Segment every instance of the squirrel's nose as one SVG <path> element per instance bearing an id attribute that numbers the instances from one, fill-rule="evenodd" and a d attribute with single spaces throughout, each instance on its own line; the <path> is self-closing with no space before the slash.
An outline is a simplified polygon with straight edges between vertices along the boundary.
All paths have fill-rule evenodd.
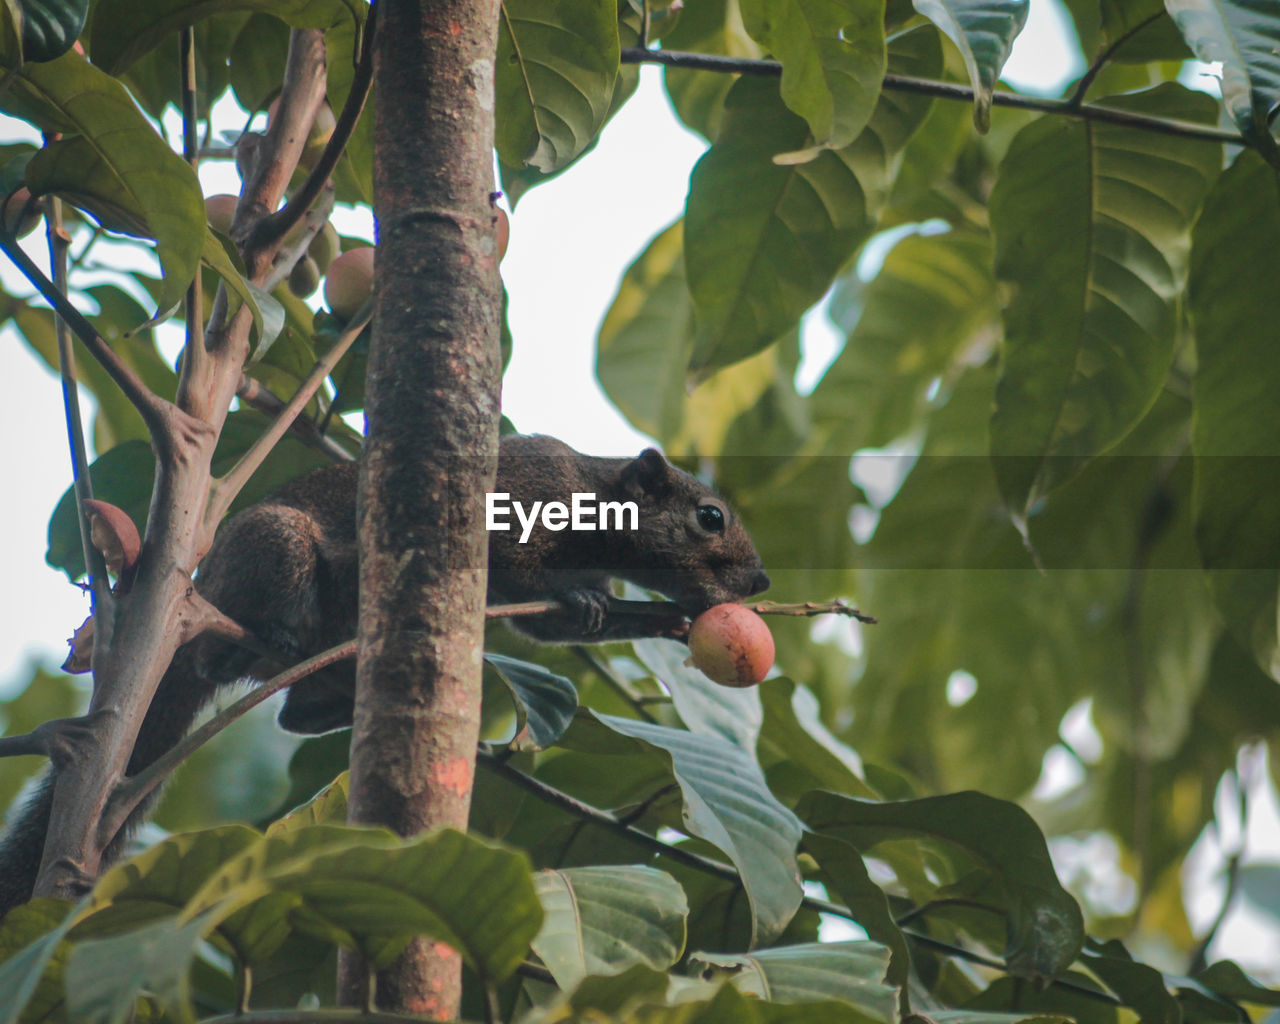
<path id="1" fill-rule="evenodd" d="M 762 570 L 756 572 L 750 581 L 748 596 L 754 596 L 767 590 L 771 583 L 770 579 L 764 571 Z"/>

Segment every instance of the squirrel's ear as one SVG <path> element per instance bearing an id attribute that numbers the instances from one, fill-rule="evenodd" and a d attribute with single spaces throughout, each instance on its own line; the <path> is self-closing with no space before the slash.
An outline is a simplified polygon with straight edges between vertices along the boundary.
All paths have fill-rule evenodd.
<path id="1" fill-rule="evenodd" d="M 621 471 L 621 482 L 624 490 L 634 495 L 659 493 L 667 489 L 673 469 L 656 448 L 647 448 L 638 456 L 626 464 Z"/>

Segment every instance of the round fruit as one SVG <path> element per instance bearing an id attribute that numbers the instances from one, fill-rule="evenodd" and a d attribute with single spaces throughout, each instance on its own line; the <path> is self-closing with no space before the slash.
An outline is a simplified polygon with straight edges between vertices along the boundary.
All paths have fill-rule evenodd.
<path id="1" fill-rule="evenodd" d="M 764 679 L 774 661 L 775 650 L 773 639 L 768 627 L 760 616 L 741 604 L 725 603 L 713 607 L 697 617 L 690 628 L 689 641 L 693 664 L 715 682 L 728 686 L 743 687 L 755 685 Z"/>
<path id="2" fill-rule="evenodd" d="M 43 212 L 44 205 L 42 200 L 33 200 L 30 191 L 23 185 L 17 189 L 4 201 L 0 216 L 4 231 L 16 238 L 24 237 L 37 227 Z"/>
<path id="3" fill-rule="evenodd" d="M 366 246 L 350 250 L 337 257 L 330 266 L 325 280 L 324 291 L 325 303 L 335 316 L 344 321 L 351 319 L 372 294 L 375 248 Z"/>
<path id="4" fill-rule="evenodd" d="M 314 293 L 320 282 L 321 274 L 316 261 L 309 256 L 303 256 L 294 266 L 288 278 L 288 285 L 292 294 L 300 298 L 306 298 Z"/>
<path id="5" fill-rule="evenodd" d="M 330 222 L 326 222 L 322 230 L 314 236 L 308 248 L 308 254 L 317 264 L 321 274 L 326 273 L 333 262 L 341 252 L 341 242 L 337 232 Z"/>
<path id="6" fill-rule="evenodd" d="M 238 201 L 238 197 L 228 194 L 217 194 L 206 197 L 205 202 L 208 221 L 215 230 L 225 235 L 229 234 L 234 217 Z"/>

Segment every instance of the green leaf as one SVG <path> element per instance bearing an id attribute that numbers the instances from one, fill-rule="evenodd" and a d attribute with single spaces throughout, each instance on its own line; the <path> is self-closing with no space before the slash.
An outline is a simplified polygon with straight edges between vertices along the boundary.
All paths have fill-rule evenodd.
<path id="1" fill-rule="evenodd" d="M 960 51 L 975 96 L 974 123 L 979 132 L 986 133 L 990 126 L 990 110 L 994 86 L 1011 50 L 1013 42 L 1025 24 L 1029 8 L 1028 0 L 913 0 L 915 9 L 939 27 Z"/>
<path id="2" fill-rule="evenodd" d="M 327 786 L 308 801 L 272 823 L 267 829 L 266 836 L 271 837 L 309 826 L 323 824 L 338 825 L 346 822 L 348 805 L 349 773 L 344 771 Z"/>
<path id="3" fill-rule="evenodd" d="M 45 62 L 55 59 L 72 48 L 84 26 L 90 0 L 22 0 L 22 53 L 24 61 Z"/>
<path id="4" fill-rule="evenodd" d="M 663 38 L 664 49 L 757 59 L 762 56 L 758 47 L 747 35 L 736 12 L 731 17 L 727 0 L 704 0 L 696 4 L 685 4 L 674 26 Z M 717 136 L 725 97 L 734 83 L 734 76 L 707 73 L 699 70 L 663 67 L 664 83 L 676 114 L 687 127 L 711 141 Z"/>
<path id="5" fill-rule="evenodd" d="M 1254 0 L 1166 0 L 1166 7 L 1197 58 L 1206 62 L 1222 62 L 1221 90 L 1223 107 L 1247 140 L 1259 149 L 1269 161 L 1275 163 L 1276 145 L 1270 132 L 1269 118 L 1280 97 L 1280 11 L 1274 5 Z"/>
<path id="6" fill-rule="evenodd" d="M 1219 167 L 1220 152 L 1202 142 L 1106 125 L 1042 118 L 1019 133 L 1003 162 L 990 205 L 998 277 L 1017 289 L 1006 309 L 1001 374 L 991 426 L 991 446 L 1001 491 L 1015 517 L 1127 434 L 1152 405 L 1165 382 L 1176 344 L 1178 301 L 1185 278 L 1191 224 Z M 1158 116 L 1207 117 L 1207 98 L 1173 84 L 1106 101 L 1116 108 Z"/>
<path id="7" fill-rule="evenodd" d="M 695 953 L 690 958 L 693 963 L 702 963 L 728 975 L 731 984 L 743 993 L 773 1003 L 798 1004 L 828 1000 L 847 1003 L 859 1009 L 870 1018 L 890 1024 L 897 1020 L 897 988 L 884 982 L 890 952 L 877 942 L 849 941 L 783 946 L 741 955 Z"/>
<path id="8" fill-rule="evenodd" d="M 772 778 L 775 765 L 781 764 L 798 777 L 804 790 L 826 789 L 857 796 L 872 797 L 876 795 L 861 775 L 862 767 L 855 752 L 830 733 L 820 717 L 818 701 L 810 690 L 785 677 L 770 679 L 760 690 L 764 716 L 758 747 L 762 762 L 775 788 Z"/>
<path id="9" fill-rule="evenodd" d="M 282 306 L 271 296 L 248 280 L 238 250 L 233 243 L 206 225 L 206 234 L 202 245 L 201 262 L 218 274 L 238 301 L 247 305 L 253 318 L 252 338 L 257 340 L 252 359 L 261 359 L 284 327 L 285 314 Z"/>
<path id="10" fill-rule="evenodd" d="M 381 967 L 390 961 L 413 934 L 425 934 L 451 945 L 485 978 L 501 980 L 519 965 L 544 919 L 525 855 L 448 829 L 398 846 L 377 849 L 353 847 L 330 854 L 323 852 L 280 876 L 274 887 L 297 893 L 303 902 L 297 913 L 300 928 L 309 933 L 342 940 Z"/>
<path id="11" fill-rule="evenodd" d="M 517 733 L 510 746 L 519 750 L 543 750 L 553 745 L 570 725 L 578 706 L 577 692 L 571 681 L 538 665 L 495 653 L 485 653 L 485 661 L 494 668 L 510 693 L 517 713 Z"/>
<path id="12" fill-rule="evenodd" d="M 870 1016 L 850 1004 L 828 1001 L 793 1004 L 766 1002 L 745 995 L 733 984 L 726 984 L 710 999 L 682 1001 L 668 1006 L 653 1006 L 640 1009 L 623 1018 L 620 1024 L 869 1024 L 882 1018 Z"/>
<path id="13" fill-rule="evenodd" d="M 973 346 L 992 336 L 998 310 L 992 273 L 989 236 L 960 231 L 934 235 L 909 234 L 889 251 L 879 273 L 866 286 L 861 298 L 862 311 L 844 347 L 812 392 L 812 414 L 831 451 L 853 451 L 869 447 L 882 447 L 914 430 L 928 411 L 931 389 Z M 843 284 L 846 293 L 854 285 Z"/>
<path id="14" fill-rule="evenodd" d="M 715 845 L 727 855 L 741 875 L 752 908 L 752 933 L 756 943 L 766 943 L 782 932 L 798 906 L 802 895 L 795 851 L 802 830 L 795 816 L 772 795 L 754 758 L 716 735 L 696 734 L 648 723 L 580 711 L 574 726 L 561 744 L 573 749 L 627 753 L 656 748 L 670 758 L 672 773 L 683 795 L 683 826 L 686 831 Z M 600 736 L 601 726 L 638 742 L 629 750 Z"/>
<path id="15" fill-rule="evenodd" d="M 1180 1024 L 1181 1016 L 1176 1002 L 1166 987 L 1165 979 L 1160 971 L 1146 964 L 1135 961 L 1121 943 L 1114 940 L 1102 944 L 1091 939 L 1088 950 L 1082 955 L 1082 962 L 1114 992 L 1118 995 L 1125 1005 L 1137 1011 L 1144 1024 Z"/>
<path id="16" fill-rule="evenodd" d="M 712 682 L 698 669 L 685 663 L 689 660 L 689 648 L 672 640 L 644 639 L 633 642 L 633 648 L 640 661 L 669 690 L 679 718 L 691 732 L 720 736 L 753 757 L 763 718 L 759 688 L 733 688 Z"/>
<path id="17" fill-rule="evenodd" d="M 608 397 L 639 430 L 664 441 L 676 435 L 683 423 L 685 404 L 682 386 L 693 342 L 694 319 L 684 271 L 682 222 L 677 222 L 656 236 L 625 273 L 601 328 L 597 345 L 596 372 Z"/>
<path id="18" fill-rule="evenodd" d="M 615 975 L 639 963 L 661 971 L 675 963 L 683 951 L 688 907 L 684 891 L 668 873 L 653 868 L 638 866 L 601 866 L 537 872 L 533 878 L 545 915 L 541 929 L 532 946 L 564 991 L 574 988 L 586 975 Z"/>
<path id="19" fill-rule="evenodd" d="M 1195 229 L 1189 299 L 1195 324 L 1198 366 L 1194 384 L 1192 449 L 1196 457 L 1195 510 L 1197 542 L 1214 599 L 1229 629 L 1271 677 L 1280 681 L 1280 647 L 1277 636 L 1277 590 L 1280 585 L 1280 473 L 1273 455 L 1280 449 L 1280 401 L 1272 384 L 1280 373 L 1280 356 L 1271 327 L 1274 316 L 1266 297 L 1280 286 L 1280 272 L 1273 257 L 1280 242 L 1280 205 L 1275 174 L 1256 154 L 1245 150 L 1221 177 L 1211 193 Z"/>
<path id="20" fill-rule="evenodd" d="M 32 158 L 26 174 L 32 192 L 56 192 L 96 216 L 107 228 L 156 239 L 156 253 L 166 276 L 157 301 L 162 310 L 176 304 L 195 275 L 203 241 L 205 214 L 202 195 L 194 171 L 158 136 L 121 85 L 72 50 L 53 62 L 25 65 L 0 102 L 6 111 L 32 121 L 44 131 L 61 133 L 66 137 L 49 143 Z"/>
<path id="21" fill-rule="evenodd" d="M 1017 805 L 972 791 L 907 801 L 876 803 L 816 791 L 802 800 L 797 811 L 814 831 L 845 839 L 864 851 L 882 840 L 914 837 L 934 839 L 961 846 L 1004 891 L 1007 926 L 1006 960 L 1010 971 L 1021 976 L 1049 979 L 1065 971 L 1079 954 L 1084 939 L 1083 920 L 1078 904 L 1059 884 L 1043 836 L 1033 820 Z"/>
<path id="22" fill-rule="evenodd" d="M 823 151 L 811 162 L 794 167 L 774 164 L 774 154 L 795 150 L 806 143 L 807 125 L 782 104 L 773 81 L 744 77 L 734 85 L 725 101 L 724 119 L 718 139 L 692 172 L 685 226 L 685 263 L 699 327 L 689 369 L 700 376 L 743 359 L 769 346 L 792 328 L 805 310 L 822 296 L 836 272 L 870 231 L 865 194 L 848 151 Z"/>
<path id="23" fill-rule="evenodd" d="M 175 918 L 166 918 L 122 935 L 82 941 L 72 949 L 67 970 L 67 1007 L 74 1018 L 87 1024 L 131 1024 L 138 998 L 145 993 L 153 996 L 181 1022 L 194 1021 L 189 992 L 189 969 L 195 950 L 206 929 L 206 923 L 199 918 L 183 923 Z"/>
<path id="24" fill-rule="evenodd" d="M 867 934 L 890 952 L 890 960 L 883 976 L 891 985 L 906 986 L 910 977 L 911 955 L 906 939 L 896 921 L 884 891 L 871 880 L 865 863 L 858 849 L 850 843 L 830 836 L 806 832 L 802 848 L 817 861 L 829 889 L 844 902 Z"/>
<path id="25" fill-rule="evenodd" d="M 496 63 L 496 147 L 503 163 L 517 170 L 527 165 L 547 174 L 569 163 L 592 142 L 608 116 L 619 65 L 617 10 L 614 0 L 590 0 L 580 3 L 559 2 L 549 5 L 542 0 L 503 0 Z"/>
<path id="26" fill-rule="evenodd" d="M 884 75 L 886 59 L 883 5 L 849 0 L 742 0 L 741 11 L 745 29 L 782 63 L 781 95 L 788 108 L 807 121 L 814 144 L 785 155 L 785 162 L 803 162 L 813 158 L 822 149 L 840 149 L 850 144 L 865 127 L 874 109 Z"/>
<path id="27" fill-rule="evenodd" d="M 239 11 L 261 12 L 271 14 L 296 28 L 328 29 L 349 17 L 363 22 L 369 6 L 362 0 L 223 0 L 215 5 L 206 0 L 149 0 L 145 4 L 134 0 L 98 0 L 90 28 L 90 49 L 95 63 L 111 74 L 118 74 L 170 35 L 215 13 L 224 14 Z"/>
<path id="28" fill-rule="evenodd" d="M 68 930 L 76 923 L 79 915 L 66 902 L 49 899 L 38 899 L 8 911 L 0 926 L 0 1024 L 17 1024 L 21 1020 L 39 1019 L 56 1014 L 62 1002 L 64 990 L 62 980 L 70 949 L 63 941 Z"/>

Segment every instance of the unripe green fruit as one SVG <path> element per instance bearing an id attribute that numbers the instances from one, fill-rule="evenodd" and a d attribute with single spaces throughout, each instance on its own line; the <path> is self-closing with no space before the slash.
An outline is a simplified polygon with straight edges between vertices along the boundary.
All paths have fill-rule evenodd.
<path id="1" fill-rule="evenodd" d="M 317 264 L 321 274 L 327 273 L 330 267 L 341 251 L 341 241 L 336 229 L 327 221 L 321 231 L 315 235 L 308 248 L 308 254 Z"/>
<path id="2" fill-rule="evenodd" d="M 775 650 L 773 638 L 763 619 L 750 609 L 740 604 L 727 603 L 715 606 L 697 617 L 690 628 L 689 643 L 693 664 L 715 682 L 732 687 L 750 687 L 763 680 L 774 662 Z"/>
<path id="3" fill-rule="evenodd" d="M 347 251 L 334 260 L 325 279 L 324 296 L 326 305 L 335 316 L 344 321 L 351 319 L 372 294 L 375 251 L 373 247 L 366 246 Z"/>
<path id="4" fill-rule="evenodd" d="M 290 291 L 299 298 L 306 298 L 313 294 L 319 285 L 321 278 L 321 273 L 316 261 L 309 256 L 303 256 L 295 265 L 289 275 L 288 284 Z"/>

